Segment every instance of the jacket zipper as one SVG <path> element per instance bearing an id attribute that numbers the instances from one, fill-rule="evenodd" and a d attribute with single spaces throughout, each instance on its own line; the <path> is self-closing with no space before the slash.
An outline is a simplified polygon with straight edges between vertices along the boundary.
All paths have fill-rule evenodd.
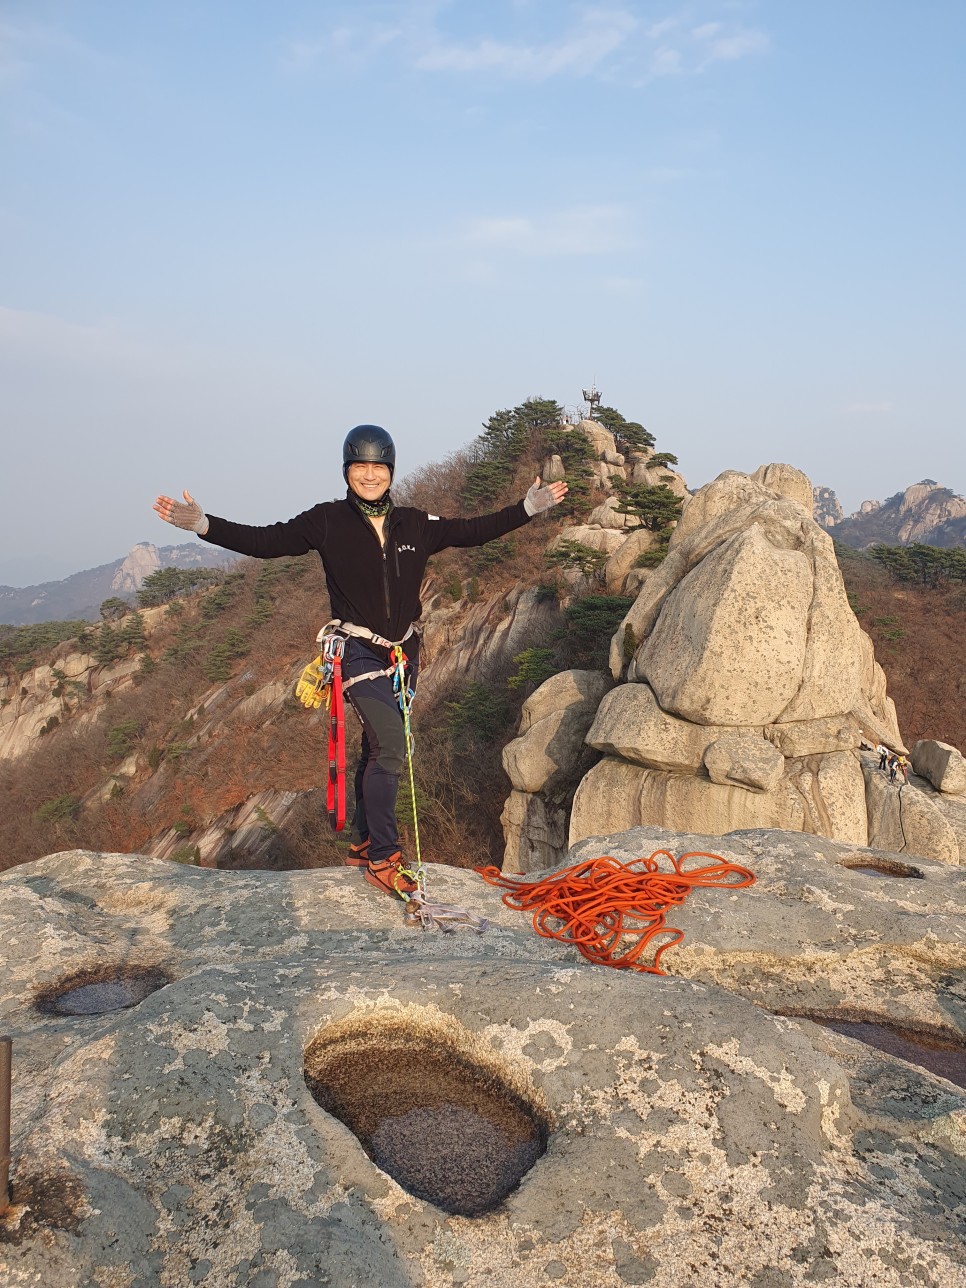
<path id="1" fill-rule="evenodd" d="M 387 631 L 392 632 L 389 578 L 387 556 L 387 546 L 389 538 L 389 526 L 391 515 L 387 517 L 386 524 L 384 528 L 385 542 L 381 541 L 377 530 L 371 519 L 362 512 L 357 510 L 363 520 L 370 529 L 374 538 L 380 546 L 382 556 L 384 601 L 387 626 Z M 398 551 L 396 557 L 397 579 L 399 574 L 398 559 Z"/>

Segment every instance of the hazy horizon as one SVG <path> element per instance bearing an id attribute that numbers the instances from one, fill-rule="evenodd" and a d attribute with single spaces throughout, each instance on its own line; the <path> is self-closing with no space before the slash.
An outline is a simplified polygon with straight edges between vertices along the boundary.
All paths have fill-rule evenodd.
<path id="1" fill-rule="evenodd" d="M 113 561 L 140 541 L 176 545 L 181 538 L 150 512 L 154 495 L 189 488 L 207 510 L 249 523 L 273 522 L 342 492 L 340 442 L 353 423 L 383 423 L 397 439 L 402 474 L 469 442 L 492 412 L 540 394 L 574 407 L 591 380 L 628 418 L 644 422 L 695 488 L 723 471 L 785 460 L 836 491 L 847 513 L 928 477 L 966 493 L 962 116 L 966 5 L 947 0 L 916 8 L 890 0 L 791 6 L 772 0 L 620 0 L 564 4 L 541 0 L 285 0 L 277 6 L 72 0 L 7 0 L 0 16 L 0 415 L 7 452 L 0 482 L 0 583 L 24 586 Z"/>

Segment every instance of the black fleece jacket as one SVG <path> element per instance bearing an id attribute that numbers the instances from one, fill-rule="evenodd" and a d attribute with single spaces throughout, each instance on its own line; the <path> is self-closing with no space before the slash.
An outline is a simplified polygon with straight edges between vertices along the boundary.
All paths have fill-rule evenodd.
<path id="1" fill-rule="evenodd" d="M 257 559 L 296 556 L 316 550 L 322 559 L 333 616 L 367 628 L 391 640 L 399 640 L 421 615 L 419 592 L 428 558 L 445 548 L 479 546 L 525 524 L 529 519 L 522 501 L 494 513 L 470 519 L 441 518 L 411 507 L 392 507 L 385 524 L 385 546 L 381 545 L 375 528 L 356 503 L 350 490 L 345 500 L 321 503 L 287 521 L 264 526 L 241 525 L 208 514 L 209 526 L 204 541 Z"/>

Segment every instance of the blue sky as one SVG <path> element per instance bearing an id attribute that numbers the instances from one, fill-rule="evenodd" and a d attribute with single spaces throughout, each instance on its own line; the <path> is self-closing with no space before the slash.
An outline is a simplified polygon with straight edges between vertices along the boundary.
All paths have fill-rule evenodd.
<path id="1" fill-rule="evenodd" d="M 608 402 L 649 427 L 695 487 L 724 470 L 787 460 L 838 492 L 847 510 L 927 476 L 966 492 L 963 101 L 966 7 L 961 0 L 710 0 L 571 4 L 560 0 L 336 2 L 0 0 L 0 416 L 6 441 L 0 487 L 0 582 L 23 585 L 117 558 L 138 540 L 179 540 L 149 509 L 155 493 L 189 487 L 207 510 L 244 522 L 270 522 L 341 493 L 340 441 L 352 423 L 376 420 L 395 434 L 402 472 L 469 442 L 490 412 L 538 393 L 574 406 L 594 378 Z"/>

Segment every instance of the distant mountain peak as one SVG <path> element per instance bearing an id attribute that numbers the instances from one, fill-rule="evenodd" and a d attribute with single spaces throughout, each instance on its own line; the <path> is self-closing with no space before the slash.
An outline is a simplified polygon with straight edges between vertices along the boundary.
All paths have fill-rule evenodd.
<path id="1" fill-rule="evenodd" d="M 859 549 L 875 544 L 900 545 L 918 543 L 947 547 L 966 545 L 966 500 L 932 479 L 923 479 L 888 498 L 885 502 L 866 499 L 855 513 L 845 517 L 833 489 L 814 488 L 814 518 L 839 541 Z"/>
<path id="2" fill-rule="evenodd" d="M 92 621 L 99 620 L 99 609 L 104 600 L 114 595 L 133 597 L 150 574 L 164 567 L 192 568 L 201 566 L 222 567 L 236 560 L 237 555 L 198 542 L 160 547 L 146 541 L 135 544 L 126 556 L 108 564 L 75 573 L 63 579 L 25 587 L 0 586 L 0 624 L 23 625 L 46 621 L 82 619 Z"/>

